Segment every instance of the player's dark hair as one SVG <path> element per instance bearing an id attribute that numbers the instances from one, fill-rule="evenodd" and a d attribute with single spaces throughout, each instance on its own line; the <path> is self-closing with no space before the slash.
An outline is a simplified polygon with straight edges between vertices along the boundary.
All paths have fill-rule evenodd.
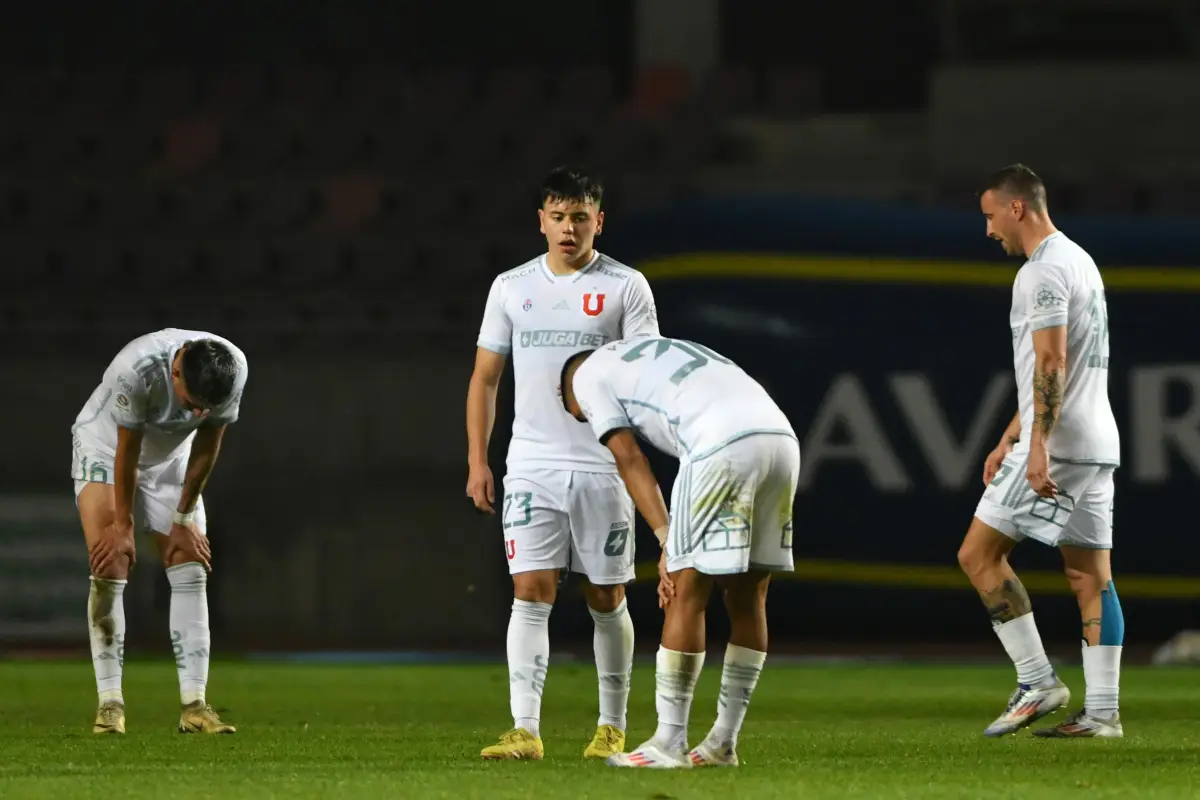
<path id="1" fill-rule="evenodd" d="M 180 366 L 184 383 L 189 394 L 193 399 L 209 408 L 218 406 L 228 400 L 233 391 L 237 374 L 237 364 L 234 355 L 223 343 L 209 339 L 189 341 L 181 358 Z"/>
<path id="2" fill-rule="evenodd" d="M 566 382 L 567 376 L 573 365 L 581 362 L 591 355 L 595 350 L 589 349 L 572 354 L 564 363 L 560 373 L 560 379 L 559 384 L 561 391 L 561 397 L 564 408 L 570 413 L 567 400 L 567 387 Z"/>
<path id="3" fill-rule="evenodd" d="M 1047 198 L 1045 186 L 1042 180 L 1034 171 L 1024 164 L 1016 163 L 996 171 L 989 177 L 983 191 L 993 190 L 1023 199 L 1033 210 L 1044 211 L 1047 206 Z"/>
<path id="4" fill-rule="evenodd" d="M 599 208 L 603 199 L 604 189 L 601 181 L 581 168 L 568 166 L 560 166 L 551 171 L 542 182 L 539 207 L 544 207 L 547 202 L 572 202 L 583 203 L 590 202 Z"/>

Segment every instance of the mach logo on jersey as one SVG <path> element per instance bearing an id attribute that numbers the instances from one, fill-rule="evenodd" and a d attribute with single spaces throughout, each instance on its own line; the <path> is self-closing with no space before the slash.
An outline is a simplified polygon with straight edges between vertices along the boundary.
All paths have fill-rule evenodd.
<path id="1" fill-rule="evenodd" d="M 582 305 L 584 313 L 590 316 L 597 316 L 602 313 L 604 306 L 605 294 L 601 293 L 594 295 L 590 293 L 584 293 L 582 300 Z"/>
<path id="2" fill-rule="evenodd" d="M 566 330 L 530 330 L 520 332 L 520 346 L 524 348 L 529 347 L 564 347 L 597 348 L 602 346 L 610 340 L 605 334 Z"/>

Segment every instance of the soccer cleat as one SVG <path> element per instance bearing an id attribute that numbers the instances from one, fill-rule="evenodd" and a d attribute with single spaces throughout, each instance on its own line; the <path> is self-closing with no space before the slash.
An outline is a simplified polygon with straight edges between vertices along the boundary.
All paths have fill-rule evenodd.
<path id="1" fill-rule="evenodd" d="M 1070 715 L 1061 723 L 1055 726 L 1033 731 L 1034 736 L 1050 738 L 1123 738 L 1123 730 L 1118 713 L 1110 719 L 1104 719 L 1091 716 L 1087 714 L 1086 709 Z"/>
<path id="2" fill-rule="evenodd" d="M 501 735 L 498 743 L 482 749 L 480 756 L 486 760 L 542 760 L 544 753 L 542 740 L 523 728 L 516 728 Z"/>
<path id="3" fill-rule="evenodd" d="M 651 739 L 630 753 L 617 753 L 607 758 L 606 762 L 609 766 L 618 767 L 670 769 L 683 768 L 689 768 L 693 765 L 688 759 L 686 751 L 672 752 L 663 748 Z"/>
<path id="4" fill-rule="evenodd" d="M 212 706 L 200 701 L 196 701 L 182 707 L 178 731 L 183 733 L 234 734 L 237 728 L 222 721 Z"/>
<path id="5" fill-rule="evenodd" d="M 93 734 L 122 734 L 126 733 L 125 724 L 125 709 L 123 703 L 116 701 L 108 701 L 99 706 L 93 727 Z"/>
<path id="6" fill-rule="evenodd" d="M 612 725 L 601 725 L 597 729 L 593 739 L 585 750 L 584 758 L 591 759 L 605 759 L 612 755 L 621 753 L 624 748 L 626 737 L 625 732 Z"/>
<path id="7" fill-rule="evenodd" d="M 688 754 L 688 759 L 693 767 L 739 767 L 739 759 L 732 744 L 717 744 L 704 741 L 691 750 Z"/>
<path id="8" fill-rule="evenodd" d="M 1039 719 L 1066 706 L 1070 698 L 1070 692 L 1067 686 L 1055 676 L 1055 685 L 1036 687 L 1020 684 L 1011 696 L 1004 713 L 985 729 L 984 735 L 990 737 L 1000 737 L 1014 732 L 1028 726 Z"/>

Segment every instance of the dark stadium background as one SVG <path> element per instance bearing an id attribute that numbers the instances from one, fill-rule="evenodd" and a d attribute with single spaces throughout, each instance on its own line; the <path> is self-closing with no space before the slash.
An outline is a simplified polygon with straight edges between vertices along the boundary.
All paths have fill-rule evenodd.
<path id="1" fill-rule="evenodd" d="M 0 416 L 6 424 L 0 469 L 0 649 L 85 650 L 86 558 L 69 490 L 69 426 L 110 359 L 131 338 L 164 326 L 199 327 L 230 337 L 248 354 L 252 377 L 207 495 L 215 570 L 210 583 L 215 651 L 456 650 L 501 656 L 511 594 L 497 521 L 476 516 L 465 498 L 464 397 L 490 277 L 539 253 L 534 197 L 540 176 L 563 160 L 584 163 L 609 185 L 602 250 L 648 273 L 666 334 L 696 339 L 736 359 L 767 385 L 794 421 L 808 466 L 796 510 L 797 580 L 778 582 L 769 604 L 775 647 L 802 652 L 973 652 L 1003 657 L 971 588 L 956 572 L 955 551 L 979 496 L 978 468 L 1015 405 L 1006 319 L 1014 262 L 986 239 L 973 192 L 990 170 L 1020 159 L 1046 178 L 1053 218 L 1108 270 L 1113 397 L 1122 428 L 1115 561 L 1134 659 L 1195 623 L 1200 580 L 1192 498 L 1200 462 L 1200 363 L 1195 354 L 1195 301 L 1200 284 L 1200 63 L 1200 26 L 1188 3 L 1052 1 L 1031 3 L 966 0 L 771 4 L 752 0 L 584 0 L 563 4 L 475 3 L 25 4 L 6 8 L 0 28 L 0 388 Z M 1028 543 L 1015 558 L 1036 598 L 1040 628 L 1055 652 L 1075 649 L 1078 623 L 1051 551 Z M 130 646 L 165 646 L 167 583 L 147 551 L 126 594 Z M 591 623 L 578 592 L 566 589 L 551 619 L 555 646 L 590 650 Z M 651 582 L 629 589 L 640 646 L 653 646 L 660 626 Z M 491 457 L 502 477 L 511 398 L 503 392 Z M 657 555 L 646 531 L 637 538 L 645 562 Z M 674 464 L 654 461 L 668 489 Z"/>

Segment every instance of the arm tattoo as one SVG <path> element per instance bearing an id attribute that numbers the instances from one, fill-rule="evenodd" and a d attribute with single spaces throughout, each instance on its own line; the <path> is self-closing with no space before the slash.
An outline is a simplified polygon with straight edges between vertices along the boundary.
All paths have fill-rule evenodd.
<path id="1" fill-rule="evenodd" d="M 1001 625 L 1031 612 L 1031 601 L 1020 580 L 1015 577 L 1005 580 L 1001 586 L 992 590 L 980 591 L 980 595 L 986 607 L 994 625 Z"/>
<path id="2" fill-rule="evenodd" d="M 1065 386 L 1065 372 L 1062 368 L 1054 367 L 1048 372 L 1043 372 L 1036 366 L 1033 381 L 1034 405 L 1034 428 L 1040 430 L 1044 437 L 1049 437 L 1057 422 L 1063 401 Z"/>

